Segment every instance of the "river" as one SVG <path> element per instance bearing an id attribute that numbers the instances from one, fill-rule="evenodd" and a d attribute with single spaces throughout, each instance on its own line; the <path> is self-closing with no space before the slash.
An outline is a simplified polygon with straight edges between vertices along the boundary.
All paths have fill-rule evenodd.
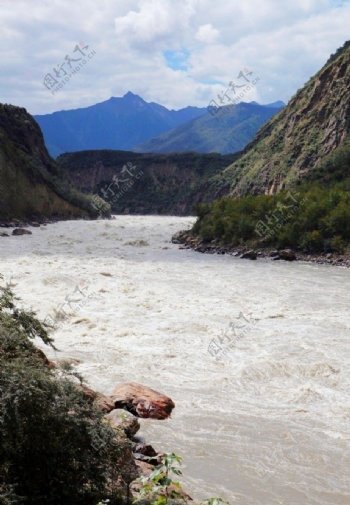
<path id="1" fill-rule="evenodd" d="M 142 420 L 142 433 L 158 450 L 173 451 L 183 456 L 185 488 L 197 498 L 221 496 L 234 505 L 350 505 L 350 329 L 349 312 L 350 270 L 316 264 L 241 260 L 230 256 L 205 255 L 170 244 L 172 233 L 191 226 L 193 218 L 166 217 L 117 216 L 115 220 L 61 222 L 32 229 L 32 236 L 0 238 L 0 270 L 12 283 L 24 306 L 34 308 L 43 319 L 58 313 L 62 315 L 54 335 L 59 352 L 46 351 L 54 358 L 74 358 L 81 361 L 77 368 L 91 386 L 108 394 L 118 382 L 138 381 L 171 396 L 177 406 L 168 421 Z"/>

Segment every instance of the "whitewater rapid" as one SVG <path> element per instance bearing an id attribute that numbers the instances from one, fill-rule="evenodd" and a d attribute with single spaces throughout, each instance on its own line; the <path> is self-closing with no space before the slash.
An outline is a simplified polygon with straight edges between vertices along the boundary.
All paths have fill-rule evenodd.
<path id="1" fill-rule="evenodd" d="M 117 216 L 115 220 L 62 222 L 31 230 L 33 235 L 0 238 L 0 271 L 10 281 L 25 307 L 34 309 L 43 320 L 58 314 L 57 329 L 53 335 L 59 352 L 44 350 L 54 359 L 73 358 L 79 361 L 77 369 L 91 386 L 109 394 L 117 383 L 128 381 L 140 382 L 168 394 L 177 403 L 172 418 L 166 421 L 142 420 L 142 433 L 158 450 L 173 451 L 183 456 L 186 488 L 197 498 L 221 496 L 234 505 L 350 505 L 350 333 L 349 310 L 350 270 L 313 264 L 242 260 L 228 256 L 204 255 L 171 244 L 171 235 L 192 225 L 193 218 Z"/>

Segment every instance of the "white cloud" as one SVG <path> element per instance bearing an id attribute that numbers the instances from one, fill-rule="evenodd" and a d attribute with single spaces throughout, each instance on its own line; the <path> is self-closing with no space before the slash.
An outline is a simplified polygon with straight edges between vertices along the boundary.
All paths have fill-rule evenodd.
<path id="1" fill-rule="evenodd" d="M 129 90 L 139 94 L 149 101 L 156 101 L 175 108 L 190 104 L 204 106 L 236 78 L 241 68 L 250 67 L 261 79 L 252 98 L 265 102 L 281 99 L 288 100 L 347 38 L 350 22 L 350 4 L 346 2 L 339 6 L 332 0 L 246 0 L 242 2 L 228 2 L 224 0 L 125 0 L 77 0 L 73 3 L 68 0 L 0 0 L 0 29 L 2 36 L 0 51 L 0 73 L 1 101 L 26 106 L 31 113 L 43 113 L 60 109 L 86 106 L 124 93 Z M 78 41 L 86 41 L 97 55 L 53 97 L 42 85 L 43 76 L 64 59 Z M 163 55 L 164 51 L 188 51 L 188 70 L 177 71 L 168 68 Z"/>
<path id="2" fill-rule="evenodd" d="M 159 42 L 162 47 L 167 43 L 176 42 L 186 28 L 188 28 L 190 18 L 194 15 L 195 11 L 189 2 L 185 0 L 180 2 L 169 0 L 141 0 L 137 11 L 133 10 L 129 11 L 125 16 L 117 17 L 115 21 L 116 32 L 119 37 L 124 38 L 132 45 L 141 46 L 142 49 L 146 43 L 148 48 L 154 50 L 159 47 Z"/>
<path id="3" fill-rule="evenodd" d="M 210 44 L 214 43 L 218 39 L 219 33 L 219 31 L 215 28 L 209 23 L 210 24 L 206 24 L 199 27 L 196 34 L 196 39 L 200 41 L 201 42 Z"/>

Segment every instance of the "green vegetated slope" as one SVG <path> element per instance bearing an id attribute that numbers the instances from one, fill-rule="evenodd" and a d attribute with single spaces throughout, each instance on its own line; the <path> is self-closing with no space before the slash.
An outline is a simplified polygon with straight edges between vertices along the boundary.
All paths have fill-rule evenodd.
<path id="1" fill-rule="evenodd" d="M 38 125 L 25 109 L 10 105 L 0 104 L 0 220 L 23 219 L 95 217 L 100 214 L 95 208 L 94 203 L 90 197 L 79 192 L 60 176 L 56 164 L 49 155 L 44 144 L 43 137 Z M 108 215 L 110 210 L 108 204 L 98 201 L 104 215 Z"/>
<path id="2" fill-rule="evenodd" d="M 198 208 L 199 219 L 192 232 L 205 242 L 216 242 L 232 246 L 240 245 L 257 246 L 290 247 L 307 252 L 345 252 L 350 242 L 350 115 L 350 43 L 346 44 L 331 57 L 325 66 L 291 101 L 283 111 L 259 132 L 255 140 L 233 164 L 219 175 L 208 189 L 217 194 L 224 189 L 231 194 L 208 205 L 203 205 Z"/>
<path id="3" fill-rule="evenodd" d="M 249 103 L 244 102 L 234 105 L 223 106 L 215 112 L 207 113 L 161 135 L 133 149 L 138 152 L 168 153 L 181 152 L 191 152 L 206 153 L 215 152 L 226 154 L 241 151 L 254 136 L 261 126 L 265 123 L 281 109 L 282 105 L 261 105 L 255 102 Z"/>
<path id="4" fill-rule="evenodd" d="M 321 164 L 323 159 L 346 140 L 350 130 L 350 42 L 348 42 L 332 56 L 323 68 L 293 97 L 285 108 L 259 131 L 255 138 L 245 149 L 241 157 L 227 168 L 212 184 L 211 190 L 214 194 L 224 187 L 226 192 L 237 195 L 266 193 L 273 194 L 300 181 L 311 171 Z"/>
<path id="5" fill-rule="evenodd" d="M 273 195 L 254 195 L 237 198 L 226 197 L 216 201 L 212 204 L 203 204 L 197 207 L 199 218 L 191 232 L 207 243 L 214 242 L 229 246 L 270 247 L 281 248 L 290 247 L 307 253 L 330 252 L 344 253 L 350 244 L 350 145 L 339 147 L 319 168 L 319 180 L 313 178 L 290 191 L 285 190 Z"/>
<path id="6" fill-rule="evenodd" d="M 63 174 L 82 191 L 92 192 L 100 195 L 109 202 L 114 213 L 163 214 L 188 215 L 192 213 L 194 205 L 206 199 L 206 185 L 211 177 L 220 172 L 237 157 L 237 155 L 203 154 L 190 153 L 162 155 L 158 154 L 141 154 L 124 151 L 86 151 L 65 154 L 58 157 L 57 162 Z"/>

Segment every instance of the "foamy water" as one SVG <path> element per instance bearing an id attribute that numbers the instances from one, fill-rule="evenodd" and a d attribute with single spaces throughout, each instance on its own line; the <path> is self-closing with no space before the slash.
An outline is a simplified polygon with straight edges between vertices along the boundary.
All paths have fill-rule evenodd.
<path id="1" fill-rule="evenodd" d="M 67 313 L 54 335 L 59 353 L 47 353 L 58 358 L 75 358 L 80 360 L 79 370 L 91 386 L 107 393 L 119 382 L 134 381 L 146 384 L 171 396 L 176 404 L 172 419 L 165 421 L 142 421 L 142 433 L 158 450 L 173 451 L 183 456 L 186 487 L 197 499 L 220 495 L 232 504 L 255 505 L 350 505 L 350 344 L 349 311 L 350 270 L 310 264 L 243 260 L 231 257 L 201 254 L 186 250 L 170 243 L 172 234 L 191 225 L 192 218 L 121 216 L 112 221 L 87 221 L 65 222 L 32 229 L 34 235 L 0 239 L 0 272 L 10 277 L 25 306 L 34 308 L 42 318 L 52 315 L 54 310 Z M 229 345 L 231 349 L 223 356 L 220 347 Z"/>

